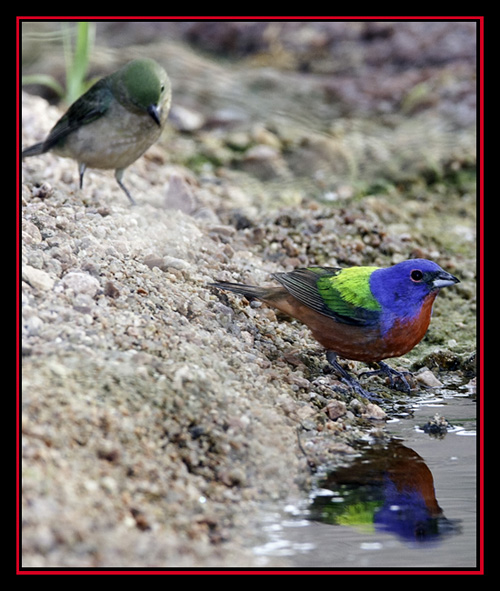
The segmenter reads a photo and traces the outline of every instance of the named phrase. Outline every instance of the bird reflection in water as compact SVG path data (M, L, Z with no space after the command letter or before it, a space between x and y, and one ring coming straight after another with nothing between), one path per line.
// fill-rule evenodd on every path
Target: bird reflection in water
M321 484L324 493L316 494L310 508L311 519L337 525L355 526L368 531L383 531L392 533L408 541L426 542L437 541L444 535L459 533L460 529L456 520L452 521L446 518L436 499L432 473L420 456L397 440L393 440L387 445L370 447L348 467L341 468L329 474Z

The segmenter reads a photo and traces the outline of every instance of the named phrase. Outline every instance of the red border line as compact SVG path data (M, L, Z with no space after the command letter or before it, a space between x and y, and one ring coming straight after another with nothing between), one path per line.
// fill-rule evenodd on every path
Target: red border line
M409 570L368 570L364 571L348 570L295 570L291 569L275 570L258 569L198 570L191 569L181 570L139 569L135 570L119 569L70 569L66 570L48 569L22 569L20 551L20 388L20 237L20 112L20 21L27 20L153 20L159 19L172 20L350 20L477 20L479 27L478 45L479 57L478 63L479 69L478 97L479 101L478 149L479 153L479 259L478 263L479 279L479 335L480 351L484 346L484 319L483 314L484 280L484 83L484 16L415 16L411 17L407 16L341 16L337 17L313 16L274 16L232 16L203 17L187 16L162 17L156 16L106 16L16 16L16 191L17 196L16 219L16 281L16 318L18 331L16 335L17 354L16 361L16 466L18 470L16 484L16 574L29 575L78 574L82 575L125 574L131 575L154 574L167 574L214 575L229 574L252 575L280 575L287 574L302 575L347 574L370 575L416 575L429 574L433 575L484 574L484 464L484 417L483 394L484 361L481 354L479 360L480 389L479 420L479 530L478 534L479 562L477 569Z

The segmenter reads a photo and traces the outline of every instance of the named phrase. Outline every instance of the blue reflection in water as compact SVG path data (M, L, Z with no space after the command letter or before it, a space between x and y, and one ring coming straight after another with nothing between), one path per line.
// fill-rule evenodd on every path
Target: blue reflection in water
M316 495L310 508L312 519L337 525L345 525L361 528L366 531L383 531L390 532L405 540L421 542L438 541L442 536L460 532L457 521L452 522L445 517L436 499L432 473L418 454L397 440L392 440L389 445L370 447L356 460L350 466L339 469L329 474L321 484L322 488L331 491L331 496Z

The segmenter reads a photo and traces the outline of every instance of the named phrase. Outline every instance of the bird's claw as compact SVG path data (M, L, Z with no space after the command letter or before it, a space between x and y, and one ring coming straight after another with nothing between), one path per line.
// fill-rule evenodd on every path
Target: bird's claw
M363 397L367 399L372 402L382 402L383 400L381 397L374 393L366 390L353 378L349 379L342 377L341 380L342 382L353 389L358 395Z
M360 374L360 379L364 376L375 375L384 375L388 378L390 383L390 387L394 389L398 389L395 383L395 378L399 379L402 383L404 387L404 392L411 393L411 387L406 378L404 374L412 375L410 372L403 372L396 370L392 368L381 360L378 364L380 369L364 372Z
M335 372L339 374L342 382L352 389L359 395L371 401L375 401L379 402L383 400L377 395L364 389L355 378L354 378L342 367L337 362L336 356L332 351L328 351L326 356L328 361L335 371Z

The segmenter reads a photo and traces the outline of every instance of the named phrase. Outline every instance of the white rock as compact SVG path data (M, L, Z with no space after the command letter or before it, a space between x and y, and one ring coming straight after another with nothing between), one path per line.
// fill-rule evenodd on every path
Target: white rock
M35 268L25 264L22 268L22 280L30 285L35 288L45 291L51 290L54 284L54 280L51 275L44 271L40 269Z
M100 288L99 281L95 278L88 274L83 272L72 271L68 273L62 278L61 283L64 289L70 289L75 293L84 293L94 297Z
M434 375L430 369L423 369L423 371L419 371L415 376L416 380L423 385L430 388L443 386L443 383Z

